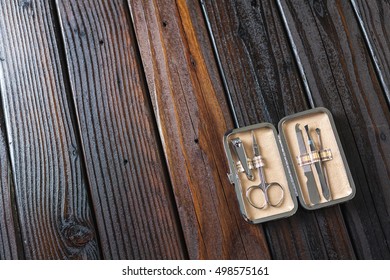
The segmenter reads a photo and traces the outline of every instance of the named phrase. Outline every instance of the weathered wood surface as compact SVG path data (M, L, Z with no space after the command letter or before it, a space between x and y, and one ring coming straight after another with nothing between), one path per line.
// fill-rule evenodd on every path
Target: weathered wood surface
M0 113L0 260L19 259L18 253L17 242L18 242L17 233L18 228L14 228L17 223L17 216L14 216L12 197L12 191L13 185L11 169L10 167L8 146L6 138L4 119ZM3 62L1 50L0 52L0 64ZM0 79L0 94L2 84ZM1 24L0 29L1 31Z
M390 2L381 0L366 1L362 0L351 0L352 3L359 20L361 27L370 50L373 57L378 76L381 82L389 104L390 104L390 32L389 28L390 24Z
M170 184L161 150L152 108L148 98L147 88L144 82L141 63L138 55L136 43L132 29L130 15L126 1L121 0L107 1L78 1L57 1L59 13L61 20L72 91L77 111L87 170L103 254L106 259L181 259L185 257L186 250L182 243L181 227L177 217Z
M0 2L0 212L0 259L184 259L390 259L390 171L390 140L388 20L388 1L332 0L327 1L243 0L212 1L208 0L116 0L110 1L40 0L4 1ZM292 217L259 225L248 225L240 215L235 193L226 176L228 169L221 141L226 130L234 128L235 118L240 126L266 121L275 124L284 116L315 106L326 106L333 113L357 188L356 197L343 205L315 211L299 211ZM231 92L236 119L229 107L225 92ZM219 59L215 54L207 26L211 28ZM205 19L202 8L207 12L209 23Z
M232 96L233 105L236 110L238 119L241 126L262 122L271 122L276 126L281 118L289 114L304 110L309 108L294 59L278 8L274 1L204 1L221 61L222 69L225 74L228 88ZM354 258L354 254L340 209L336 207L319 211L310 212L300 209L297 214L287 220L276 221L264 225L273 258L281 259L290 258L312 258L316 259L333 258Z
M15 192L24 252L27 259L74 259L84 258L89 259L99 257L99 250L87 195L86 183L82 174L80 152L65 88L62 69L49 1L41 0L37 1L0 1L0 34L1 38L0 49L1 56L0 71L1 91L16 192Z
M346 1L296 1L280 1L279 4L284 15L299 62L311 96L315 105L328 107L333 113L355 182L357 190L356 197L350 202L343 205L343 214L358 258L366 259L377 258L390 258L389 240L390 236L390 191L389 187L390 147L388 140L390 136L390 112L372 63L370 55L350 3Z
M238 206L232 186L228 182L226 174L228 169L223 153L222 137L226 130L233 127L230 119L226 117L228 110L224 100L222 88L212 56L212 50L207 36L207 32L198 1L164 1L129 1L146 76L159 128L177 203L190 258L213 259L228 258L232 259L255 258L270 258L268 247L261 227L251 226L244 221L238 211Z

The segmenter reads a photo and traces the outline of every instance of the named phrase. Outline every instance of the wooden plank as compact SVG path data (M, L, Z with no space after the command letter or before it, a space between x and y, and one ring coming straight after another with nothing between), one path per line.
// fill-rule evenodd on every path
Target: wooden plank
M223 71L226 77L228 90L230 91L240 125L247 125L262 122L271 122L276 126L281 118L289 114L304 110L309 108L290 46L276 3L272 1L205 1L206 9L215 39L217 50L219 54ZM322 259L329 258L333 259L354 258L354 253L340 209L337 205L331 208L313 212L298 210L297 214L286 220L272 222L264 225L273 257L277 259Z
M228 182L226 174L228 170L221 139L227 129L233 126L223 92L199 2L194 1L138 1L128 1L130 7L147 81L172 182L190 258L195 259L249 259L271 258L269 252L262 228L247 224L241 217L233 188Z
M18 256L17 240L17 236L16 236L14 219L18 219L13 214L14 205L13 205L11 197L12 190L10 189L13 187L12 176L8 153L8 145L6 139L4 119L1 115L0 120L0 260L7 260L23 258L23 256ZM0 51L0 64L5 61L3 55ZM0 81L0 94L2 85Z
M28 259L93 259L99 257L97 240L89 205L84 177L82 173L79 147L72 122L58 49L49 1L39 0L35 1L0 1L0 51L2 58L0 65L1 90L16 193L16 197L25 256Z
M390 134L390 112L376 75L373 65L362 34L350 3L346 1L309 2L303 1L278 1L289 30L298 61L310 92L316 105L322 105L332 110L355 182L357 189L356 197L350 202L346 203L343 207L346 222L358 257L363 259L372 258L386 259L390 257L389 239L390 235L390 190L387 185L390 180L390 148L388 141Z
M388 46L390 45L390 32L388 26L390 26L390 2L381 0L368 1L354 0L350 0L358 17L359 22L363 32L370 51L373 58L375 67L380 81L387 98L388 103L390 104L390 50Z
M177 215L171 188L159 141L152 108L149 100L130 17L127 2L122 0L106 1L73 1L57 1L65 45L73 96L76 105L87 170L104 257L108 259L181 259L186 257L186 249L182 239L180 224Z

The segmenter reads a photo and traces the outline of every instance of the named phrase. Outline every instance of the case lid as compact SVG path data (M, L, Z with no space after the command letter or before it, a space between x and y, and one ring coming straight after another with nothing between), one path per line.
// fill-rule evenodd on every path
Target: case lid
M279 138L275 127L269 123L260 123L253 125L231 130L226 133L223 140L226 156L228 160L230 172L228 175L230 182L235 185L235 190L241 213L246 221L253 223L259 223L291 216L297 211L297 203L296 192L293 186L293 182L290 178L289 172L287 168L287 162L284 158ZM284 201L280 208L274 208L270 207L265 210L257 210L248 204L246 196L246 191L249 185L259 184L259 178L252 182L245 179L245 173L239 173L237 170L236 160L233 158L231 146L230 148L232 138L239 135L247 149L247 154L252 155L248 148L251 146L251 130L256 132L260 149L266 163L266 168L276 168L280 174L271 174L267 170L266 177L267 182L277 181L286 187Z
M278 127L283 150L285 151L289 169L290 169L297 191L300 203L305 209L312 210L322 208L347 201L353 198L356 192L355 186L337 131L331 112L327 109L322 107L318 107L313 109L308 110L287 116L280 120ZM304 185L301 167L298 167L296 155L297 155L296 148L298 144L294 141L296 136L289 135L294 129L296 123L310 123L314 126L319 126L323 129L322 137L329 141L324 142L324 147L331 148L333 155L333 159L328 163L335 167L331 169L327 168L328 172L333 171L327 175L330 181L330 186L338 186L332 188L333 196L331 200L327 201L322 197L320 203L309 206L306 202L303 191ZM344 184L336 184L337 179ZM301 180L298 176L301 175Z

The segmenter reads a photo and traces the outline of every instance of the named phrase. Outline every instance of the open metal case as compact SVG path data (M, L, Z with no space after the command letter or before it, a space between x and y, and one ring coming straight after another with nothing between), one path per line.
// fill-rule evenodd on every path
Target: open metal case
M331 113L326 108L316 108L282 118L278 125L279 135L274 126L268 123L261 123L232 130L226 133L223 140L230 171L228 175L230 181L234 186L240 209L245 220L251 223L259 223L291 216L297 211L299 201L304 208L312 210L344 202L353 198L356 190L339 138ZM272 184L268 189L266 183ZM263 184L261 178L265 178Z

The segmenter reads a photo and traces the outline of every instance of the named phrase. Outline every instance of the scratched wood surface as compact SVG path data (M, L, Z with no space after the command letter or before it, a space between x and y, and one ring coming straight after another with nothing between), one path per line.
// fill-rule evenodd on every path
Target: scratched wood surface
M166 156L188 250L190 258L213 259L221 259L270 258L268 248L261 227L254 227L244 222L238 211L235 195L226 177L227 166L223 157L222 136L231 125L231 120L224 118L229 109L221 100L222 87L219 79L215 77L216 65L207 59L212 53L199 3L194 1L129 1L146 76Z
M0 1L0 259L350 259L390 259L390 190L388 186L390 179L390 118L388 84L389 76L388 29L388 1L332 0L289 1L283 0L252 1L170 0L144 1L140 0L86 1L32 0ZM242 219L234 191L227 178L228 168L221 141L225 131L240 126L266 121L275 124L285 116L314 106L325 106L332 111L357 188L356 198L342 205L315 211L300 210L291 218L251 226ZM230 107L226 93L231 93L235 117Z
M378 72L378 77L381 83L389 103L390 105L390 47L389 49L390 41L390 31L388 27L390 24L390 2L381 0L368 1L356 0L351 0L356 14L358 15L359 21L370 51L374 59L375 66Z
M152 109L149 101L141 67L126 1L121 0L107 1L78 1L57 1L64 40L72 91L76 106L87 171L103 254L106 259L183 259L186 254L182 241L180 224L176 217L176 209L171 192L171 188L161 151Z
M389 180L390 148L388 141L390 134L390 111L376 74L371 58L351 5L346 1L326 1L300 2L279 1L282 11L291 34L291 38L297 49L297 55L309 89L315 105L328 107L333 113L355 182L357 190L356 197L350 202L343 205L343 212L350 236L353 241L355 252L358 258L389 258L390 218L389 214L390 198Z
M0 68L1 90L15 189L16 203L23 245L24 257L28 259L90 259L99 257L99 250L87 195L86 184L81 168L82 160L68 101L50 7L47 0L26 2L20 1L1 1L0 7L1 61Z
M236 108L240 126L262 122L270 122L277 126L279 120L286 115L304 110L309 108L294 59L278 8L274 1L227 1L223 2L213 1L205 1L206 11L211 24L228 87L233 97L234 108ZM354 254L340 209L336 206L325 210L310 212L300 209L297 214L288 220L277 221L264 225L272 250L272 256L279 259L286 258L353 258Z

